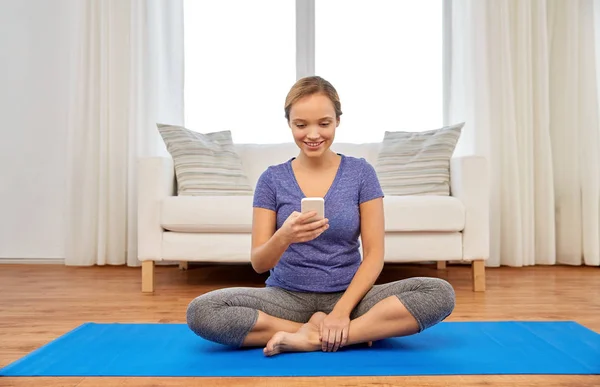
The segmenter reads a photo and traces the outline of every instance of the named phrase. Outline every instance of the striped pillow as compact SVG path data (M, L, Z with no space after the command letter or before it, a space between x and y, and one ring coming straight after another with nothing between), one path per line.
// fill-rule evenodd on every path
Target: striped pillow
M204 134L192 131L179 126L157 124L158 129L174 162L179 196L252 195L253 191L248 179L243 170L241 159L235 151L230 130Z
M385 195L450 195L450 160L453 154L464 123L438 129L420 132L390 132L386 130L376 165L376 171Z

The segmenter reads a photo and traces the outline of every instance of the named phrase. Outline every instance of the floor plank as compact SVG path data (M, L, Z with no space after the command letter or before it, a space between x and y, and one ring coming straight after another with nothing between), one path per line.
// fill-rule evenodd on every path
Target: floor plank
M87 321L104 322L185 322L185 312L188 302L199 294L222 287L235 286L262 287L266 276L254 274L249 266L229 265L191 265L189 270L183 271L175 267L156 266L156 293L142 295L140 268L114 267L73 267L42 265L1 265L0 273L0 368ZM600 298L596 297L600 276L599 268L583 267L565 267L491 268L486 269L487 289L485 293L471 292L470 267L449 265L445 270L437 270L435 265L387 265L378 282L384 282L421 275L444 278L453 284L457 293L457 306L448 321L541 320L569 320L576 321L600 333ZM0 386L62 386L73 387L110 386L189 386L195 385L220 386L347 386L487 386L600 386L600 376L509 376L323 378L50 378L0 378Z

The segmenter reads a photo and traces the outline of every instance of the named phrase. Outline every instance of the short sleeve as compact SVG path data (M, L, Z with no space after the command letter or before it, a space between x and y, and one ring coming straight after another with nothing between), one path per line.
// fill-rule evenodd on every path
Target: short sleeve
M276 212L276 192L273 185L273 182L270 168L269 168L263 172L259 178L255 189L253 203L253 207L265 208Z
M383 192L378 178L375 170L373 166L365 160L363 158L363 166L362 171L360 176L359 199L359 204L378 198L385 197Z

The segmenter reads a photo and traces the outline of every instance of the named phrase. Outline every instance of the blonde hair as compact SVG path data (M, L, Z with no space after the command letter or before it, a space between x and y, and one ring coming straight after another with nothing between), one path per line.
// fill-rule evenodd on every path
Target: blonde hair
M285 101L285 117L288 122L292 105L302 98L308 96L315 94L322 93L330 99L334 106L336 117L337 120L342 115L340 99L336 90L331 84L331 83L318 76L308 76L310 77L301 78L293 85L288 94Z

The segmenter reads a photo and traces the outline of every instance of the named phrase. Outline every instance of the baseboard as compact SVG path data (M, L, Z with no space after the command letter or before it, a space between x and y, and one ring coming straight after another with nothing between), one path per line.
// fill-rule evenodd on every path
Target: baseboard
M45 264L60 265L64 265L65 261L63 258L0 258L0 264Z
M65 258L4 258L0 257L0 264L42 264L65 265ZM178 266L179 262L177 261L159 261L155 263L158 266ZM141 267L141 263L140 265L131 267ZM92 267L90 266L81 266L84 267ZM105 266L111 266L110 264Z

